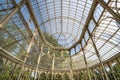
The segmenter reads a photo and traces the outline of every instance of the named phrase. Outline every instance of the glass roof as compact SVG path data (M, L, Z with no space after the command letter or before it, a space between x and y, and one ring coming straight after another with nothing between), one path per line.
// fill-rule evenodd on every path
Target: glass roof
M55 0L57 1L53 0L31 0L32 7L35 13L36 18L42 31L44 32L44 31L55 37L56 41L63 47L65 47L67 48L71 46L76 42L78 41L81 35L82 30L84 26L90 10L91 6L91 5L93 1L89 0L79 0L81 1L75 0Z
M14 15L4 24L3 28L0 27L0 46L11 54L23 60L25 54L28 48L33 36L34 32L37 30L36 36L33 42L33 46L31 48L27 62L30 65L34 66L34 64L37 64L37 60L39 53L41 53L39 50L43 42L44 44L41 61L39 67L42 69L51 69L52 59L53 58L52 56L54 52L56 57L55 60L55 69L70 69L70 60L69 55L73 57L71 57L73 64L73 69L79 69L84 68L86 67L84 57L84 52L88 65L88 66L92 66L95 64L99 63L98 56L97 58L95 47L96 46L97 49L102 61L105 61L109 59L115 55L120 53L120 23L116 21L113 15L105 8L96 0L25 0L26 4L22 5ZM5 18L12 13L16 6L16 4L18 8L20 1L25 1L23 0L1 0L0 2L0 24L3 24L1 23ZM120 15L120 0L104 0L108 7L118 15ZM34 56L33 60L31 58ZM45 62L45 64L42 63ZM82 65L84 66L79 66ZM94 45L95 42L95 46Z

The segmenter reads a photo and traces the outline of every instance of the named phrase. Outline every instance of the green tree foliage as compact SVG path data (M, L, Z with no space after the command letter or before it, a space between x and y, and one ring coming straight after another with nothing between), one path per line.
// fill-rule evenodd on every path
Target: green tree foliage
M46 32L43 32L43 34L47 42L48 41L51 45L56 46L62 46L60 45L59 45L57 41L53 36Z
M0 55L0 77L2 76L3 68L4 63L3 65L3 59Z
M116 63L116 64L112 66L112 67L114 71L114 73L117 79L119 80L120 78L120 65Z

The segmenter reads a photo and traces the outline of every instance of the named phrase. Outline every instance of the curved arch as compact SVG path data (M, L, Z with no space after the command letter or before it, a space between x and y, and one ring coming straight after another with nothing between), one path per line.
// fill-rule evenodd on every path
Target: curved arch
M40 74L40 80L46 80L47 77L46 72L45 74L44 72Z
M56 74L55 76L55 80L62 80L62 76L60 74Z
M47 80L51 80L53 75L51 74L53 73L49 73L47 77Z
M69 80L69 76L66 72L64 75L63 73L63 80Z

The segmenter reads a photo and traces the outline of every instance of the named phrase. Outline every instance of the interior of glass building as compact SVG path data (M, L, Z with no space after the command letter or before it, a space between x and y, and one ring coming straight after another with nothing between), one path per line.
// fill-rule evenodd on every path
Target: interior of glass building
M120 80L120 0L0 0L0 80Z

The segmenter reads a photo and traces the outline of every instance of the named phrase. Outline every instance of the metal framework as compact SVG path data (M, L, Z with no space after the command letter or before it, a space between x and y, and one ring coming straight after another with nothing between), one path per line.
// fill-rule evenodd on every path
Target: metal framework
M120 0L1 0L0 3L0 76L1 80L74 80L119 80L120 78Z

